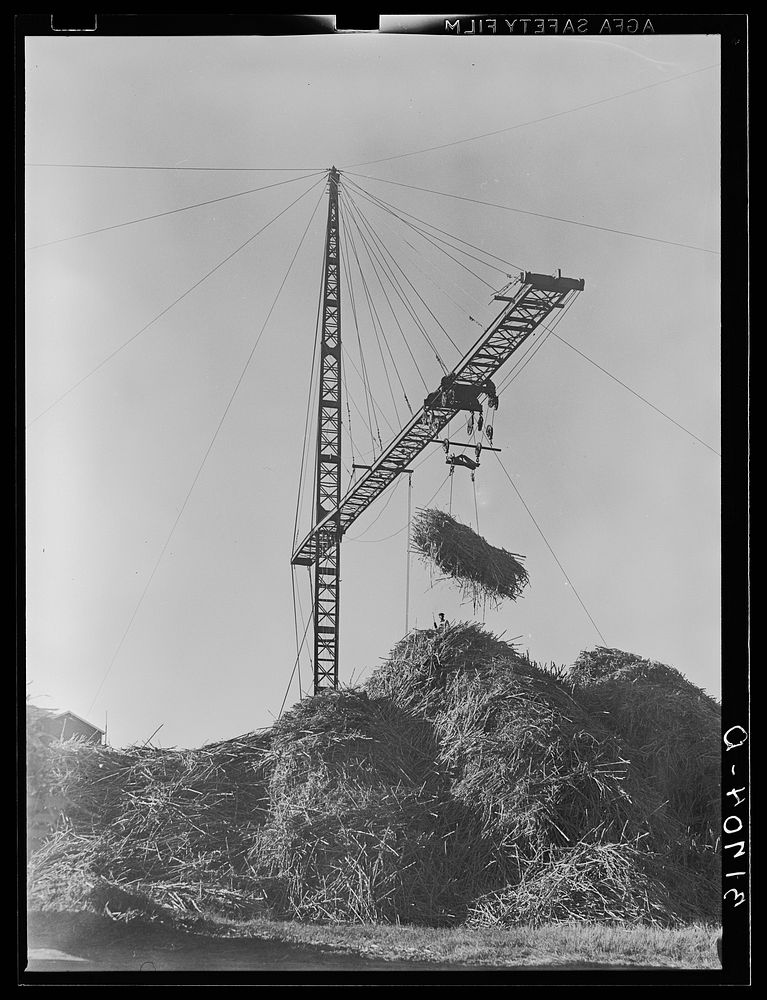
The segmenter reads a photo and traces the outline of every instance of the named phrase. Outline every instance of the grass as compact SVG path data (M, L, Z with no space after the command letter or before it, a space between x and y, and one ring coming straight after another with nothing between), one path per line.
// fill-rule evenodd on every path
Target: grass
M719 969L715 941L721 929L715 925L698 923L673 929L648 926L625 926L574 921L537 926L521 925L512 928L470 927L435 928L415 925L353 924L323 924L273 920L265 916L244 922L215 917L179 920L179 927L207 937L248 938L318 947L340 953L395 961L414 959L433 962L438 965L460 964L496 967L598 965L677 968L682 969Z

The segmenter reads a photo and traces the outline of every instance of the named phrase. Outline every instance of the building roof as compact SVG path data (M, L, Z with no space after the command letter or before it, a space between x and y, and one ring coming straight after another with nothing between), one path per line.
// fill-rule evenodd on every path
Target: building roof
M52 719L57 719L67 717L71 718L100 733L104 734L105 730L86 720L70 710L55 710L39 707L41 706L29 706L35 708Z

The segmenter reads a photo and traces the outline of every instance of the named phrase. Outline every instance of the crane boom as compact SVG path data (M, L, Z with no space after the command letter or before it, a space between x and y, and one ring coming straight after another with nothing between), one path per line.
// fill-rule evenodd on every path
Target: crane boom
M326 513L296 547L291 558L292 565L314 565L330 546L337 545L350 526L464 407L455 402L451 405L436 405L428 401L439 396L438 392L428 397L424 405L394 438L366 473L350 488L333 509ZM512 296L494 296L498 300L506 303L499 314L448 376L449 380L461 379L461 383L482 387L555 309L564 307L567 297L585 288L583 280L525 272L519 290Z

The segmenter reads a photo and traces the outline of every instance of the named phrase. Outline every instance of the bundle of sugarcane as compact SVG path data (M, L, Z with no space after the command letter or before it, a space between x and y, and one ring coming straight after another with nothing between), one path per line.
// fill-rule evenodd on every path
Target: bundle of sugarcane
M529 581L527 572L520 561L523 557L492 545L470 528L443 511L432 509L419 509L414 517L411 538L412 547L425 559L432 562L443 572L456 581L464 594L471 596L476 606L479 601L499 601L506 598L516 601Z

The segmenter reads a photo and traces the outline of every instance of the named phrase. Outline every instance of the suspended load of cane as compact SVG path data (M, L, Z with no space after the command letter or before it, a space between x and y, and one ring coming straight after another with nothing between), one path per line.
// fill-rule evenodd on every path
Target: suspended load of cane
M457 583L465 596L470 596L476 605L479 601L492 601L498 603L504 599L517 600L529 582L528 574L521 561L524 557L492 545L470 528L447 513L436 509L421 509L415 514L411 535L411 544L416 551Z

